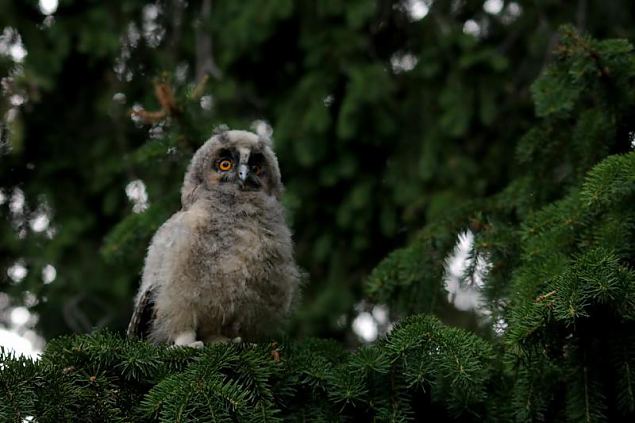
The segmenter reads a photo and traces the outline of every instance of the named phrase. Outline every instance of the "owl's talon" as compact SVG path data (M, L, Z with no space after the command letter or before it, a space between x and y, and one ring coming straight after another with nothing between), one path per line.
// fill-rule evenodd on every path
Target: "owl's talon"
M189 331L185 331L179 334L174 340L174 345L179 346L188 346L196 342L196 335L195 331L191 330Z
M204 343L201 341L195 341L188 344L178 344L176 343L169 346L168 348L174 349L177 348L193 348L200 349L204 347Z
M204 343L201 341L196 341L191 343L190 344L186 346L192 348L200 349L204 347Z

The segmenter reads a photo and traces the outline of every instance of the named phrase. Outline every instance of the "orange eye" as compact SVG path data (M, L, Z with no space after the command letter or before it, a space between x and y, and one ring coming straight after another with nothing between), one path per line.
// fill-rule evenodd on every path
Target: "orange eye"
M222 159L218 164L218 168L222 171L228 171L232 169L233 165L232 161L228 159Z

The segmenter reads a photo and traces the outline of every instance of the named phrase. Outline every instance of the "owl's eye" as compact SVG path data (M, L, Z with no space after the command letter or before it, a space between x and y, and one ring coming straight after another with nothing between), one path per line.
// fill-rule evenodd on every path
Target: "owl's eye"
M258 175L261 175L262 171L262 167L259 164L255 164L251 166L251 170L254 174Z
M223 159L218 162L218 166L219 170L224 171L228 171L232 169L233 167L233 163L231 160L227 159Z

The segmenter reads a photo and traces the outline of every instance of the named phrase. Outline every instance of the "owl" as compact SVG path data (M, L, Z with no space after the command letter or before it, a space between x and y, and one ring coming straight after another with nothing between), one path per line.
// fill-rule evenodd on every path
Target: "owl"
M135 301L135 308L128 329L128 336L147 339L153 342L199 347L203 344L233 339L256 340L274 332L290 311L299 291L300 272L294 260L291 232L285 221L284 209L280 201L283 190L278 162L270 141L247 131L231 130L213 136L194 155L186 173L181 191L182 208L164 223L153 237L146 256L140 288Z

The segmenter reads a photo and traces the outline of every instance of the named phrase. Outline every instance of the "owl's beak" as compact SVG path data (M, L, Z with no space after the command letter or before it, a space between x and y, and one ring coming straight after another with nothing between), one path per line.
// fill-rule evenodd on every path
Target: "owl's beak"
M247 165L243 164L240 164L238 169L238 173L239 179L244 183L249 174L249 170Z

